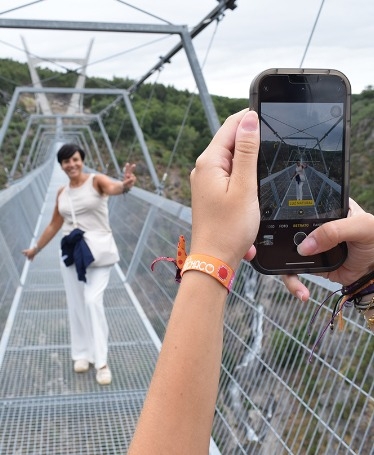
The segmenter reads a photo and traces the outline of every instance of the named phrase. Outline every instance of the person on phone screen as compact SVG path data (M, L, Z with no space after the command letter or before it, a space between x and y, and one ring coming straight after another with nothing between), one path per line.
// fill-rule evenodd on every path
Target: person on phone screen
M159 455L163 454L198 455L208 453L218 387L223 341L223 314L228 293L226 287L213 277L198 270L190 269L184 272L173 307L161 351L142 412L127 455ZM242 258L252 260L256 252L253 243L257 233L260 218L258 205L256 168L259 145L259 130L257 113L246 110L229 117L218 131L208 147L197 160L195 169L191 172L192 209L192 234L190 254L209 255L236 271ZM304 255L329 249L338 242L347 241L349 253L347 260L337 271L330 273L330 278L344 284L348 284L374 268L374 217L366 213L353 202L349 218L324 224L305 239L301 248ZM294 275L286 278L288 289L304 303L310 294ZM334 234L324 237L324 229Z
M58 190L52 219L33 248L23 250L23 254L32 261L37 253L48 244L61 228L65 236L62 242L62 247L66 238L71 245L69 236L74 235L77 231L84 232L111 233L108 215L108 195L121 195L130 190L136 180L134 173L135 165L127 163L124 169L123 181L115 181L102 174L92 174L84 172L84 163L85 153L77 144L64 144L57 153L57 160L69 179L68 184ZM61 268L66 294L70 327L71 341L71 353L74 371L80 373L88 371L90 363L94 365L97 371L96 380L101 385L109 385L113 379L107 362L108 346L108 327L103 304L104 292L108 284L112 265L98 266L79 267L84 260L86 252L77 257L75 247L81 248L80 237L74 236L75 241L71 254L74 260L72 265L67 266L65 254L61 259Z
M304 183L306 180L305 172L304 170L306 169L307 165L302 163L299 161L297 161L295 171L291 179L295 178L296 186L296 199L298 200L302 200L303 198L303 187Z

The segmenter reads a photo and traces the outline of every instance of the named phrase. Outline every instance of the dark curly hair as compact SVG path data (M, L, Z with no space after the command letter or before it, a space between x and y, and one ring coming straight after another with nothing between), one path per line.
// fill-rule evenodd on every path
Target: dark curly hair
M63 160L68 159L78 151L82 159L83 162L85 158L85 153L77 144L71 143L67 143L69 144L64 144L59 150L57 154L57 159L59 163L60 164L61 164Z

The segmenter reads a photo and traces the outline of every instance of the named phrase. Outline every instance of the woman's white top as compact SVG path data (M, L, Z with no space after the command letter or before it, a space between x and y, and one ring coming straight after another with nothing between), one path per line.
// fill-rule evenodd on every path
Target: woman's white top
M64 220L62 231L64 235L69 234L76 227L84 231L110 232L108 209L108 196L102 195L94 188L93 183L95 174L89 174L88 179L81 186L74 188L70 188L69 185L65 186L58 198L58 210ZM72 204L75 214L77 225L74 225L71 207ZM70 205L69 196L71 201Z

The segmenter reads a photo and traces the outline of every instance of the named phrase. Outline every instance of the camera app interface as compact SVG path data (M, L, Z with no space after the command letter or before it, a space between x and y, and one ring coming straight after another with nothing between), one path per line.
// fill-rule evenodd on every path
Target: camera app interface
M281 103L266 102L261 104L261 144L259 165L261 221L275 221L278 226L288 220L300 220L301 226L303 220L316 221L315 226L319 225L318 220L340 218L342 211L343 154L344 126L344 103Z

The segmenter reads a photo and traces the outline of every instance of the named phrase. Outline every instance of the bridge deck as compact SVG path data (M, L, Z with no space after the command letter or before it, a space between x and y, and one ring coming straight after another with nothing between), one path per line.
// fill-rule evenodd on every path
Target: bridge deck
M0 410L0 455L115 454L126 453L145 396L178 287L175 282L175 267L168 262L160 262L153 274L149 267L155 257L175 255L179 235L184 234L189 245L191 232L191 209L136 187L129 195L110 198L111 223L122 258L113 271L104 299L110 328L109 361L113 374L113 383L103 388L96 384L94 369L80 375L73 373L66 307L57 251L60 238L56 238L30 264L19 252L44 229L51 216L57 190L64 177L57 165L51 177L52 160L0 194ZM308 362L312 347L322 329L331 317L334 297L321 308L319 304L340 287L318 277L302 276L312 295L308 303L300 305L286 290L280 277L257 274L246 260L242 262L227 302L224 325L224 342L220 381L209 455L250 454L374 454L372 439L374 428L373 398L374 392L374 372L372 358L374 338L359 314L351 308L344 309L345 331L329 331L314 352L312 363ZM312 327L309 319L319 307L318 316Z
M24 271L24 285L13 302L12 309L3 340L4 355L0 370L0 454L77 454L126 453L159 351L142 321L141 316L129 297L123 283L120 270L114 267L105 297L105 304L110 332L108 361L113 372L113 381L111 385L103 387L96 384L94 367L86 374L74 374L70 354L70 339L66 304L57 251L60 238L55 238ZM48 224L53 208L57 189L62 183L62 174L56 168L46 197L44 211L40 219L40 231Z

